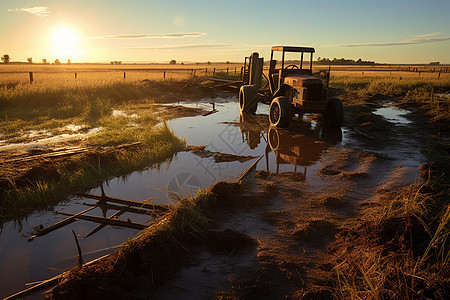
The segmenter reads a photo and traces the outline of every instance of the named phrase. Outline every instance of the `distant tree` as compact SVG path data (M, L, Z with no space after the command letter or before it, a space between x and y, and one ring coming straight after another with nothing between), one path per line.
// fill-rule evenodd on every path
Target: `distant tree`
M176 60L172 59L169 63L169 64L174 65L176 64Z
M44 58L43 60L42 58L42 63L45 64L47 64L47 60Z
M28 63L30 63L31 65L32 61L32 57L28 57L30 58L27 58Z
M109 62L112 64L114 64L114 61Z
M61 63L59 59L55 59L54 64L58 65L62 64Z
M181 62L181 65L184 65L184 62Z
M211 62L209 61L206 63L209 65L211 65Z
M117 61L117 64L121 64L123 62L121 61Z
M2 61L6 64L8 64L10 61L10 56L8 54L4 54L1 58Z
M71 64L71 60L69 58L67 61L67 64Z
M226 61L226 64L230 64L230 61Z

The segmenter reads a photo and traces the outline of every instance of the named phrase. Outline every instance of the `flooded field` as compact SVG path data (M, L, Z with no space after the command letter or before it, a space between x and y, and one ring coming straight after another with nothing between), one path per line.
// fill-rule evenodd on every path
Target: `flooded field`
M211 102L215 103L215 111L205 116L188 117L171 120L168 125L174 130L176 136L185 138L188 145L196 146L205 145L201 150L190 150L179 152L158 167L117 177L103 184L104 190L107 196L142 201L149 201L160 204L170 204L174 201L170 196L171 191L182 195L192 194L199 188L205 188L221 180L235 180L261 156L256 169L274 173L289 173L291 177L298 181L307 183L310 191L318 191L328 184L318 171L324 166L323 155L329 155L333 147L362 147L358 141L359 136L349 128L326 129L306 115L304 120L293 121L290 130L270 128L267 119L268 106L260 105L255 116L240 115L237 99L233 97L209 99L197 103L185 102L179 104L190 107L211 108ZM77 257L77 250L72 231L77 233L85 262L115 251L115 247L138 234L138 230L112 226L107 226L95 234L89 235L98 225L94 223L80 220L32 241L28 241L28 237L39 228L51 225L65 218L56 212L71 213L75 214L92 206L96 201L76 196L62 202L51 211L36 212L20 222L9 222L2 225L0 239L0 298L25 288L27 283L35 282L49 278L76 265ZM383 162L385 168L391 170L399 165L410 167L402 177L411 183L415 180L418 166L425 160L419 150L412 150L400 136L395 143L383 145L372 150L391 158ZM373 112L395 123L410 124L405 115L409 112L385 107ZM123 213L119 218L141 224L149 224L151 220L150 216ZM108 217L117 211L96 208L88 214ZM381 181L390 174L380 171L376 180ZM90 191L91 194L100 194L100 187ZM410 153L405 157L403 151Z

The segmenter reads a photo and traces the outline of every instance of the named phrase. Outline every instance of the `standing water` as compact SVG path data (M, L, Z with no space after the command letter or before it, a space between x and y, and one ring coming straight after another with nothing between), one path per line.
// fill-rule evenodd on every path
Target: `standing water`
M169 125L178 137L185 138L188 145L204 145L208 152L232 154L239 156L253 156L253 159L217 161L213 155L201 155L186 151L180 152L158 166L112 179L103 184L106 196L142 201L150 199L155 203L164 204L172 203L169 190L181 194L192 194L199 188L205 188L221 180L234 180L254 163L258 157L264 156L256 168L272 172L297 172L302 180L313 181L316 175L321 154L343 138L340 130L328 132L313 122L304 121L294 122L289 131L270 128L267 122L267 106L260 105L257 116L239 116L239 106L236 98L217 98L213 100L218 111L207 116L187 117L169 121ZM0 297L4 297L26 288L27 283L37 282L55 276L76 265L77 257L77 250L72 231L77 234L85 262L116 251L116 246L137 235L139 230L109 226L92 235L87 237L99 224L80 220L29 242L28 237L41 227L47 227L65 218L55 212L77 213L86 209L96 201L79 197L71 197L48 211L36 212L19 221L3 223L0 234ZM119 217L125 221L129 219L136 223L150 224L149 216L125 213ZM98 207L86 214L109 217L117 211L103 211ZM187 106L206 105L203 103L180 103ZM88 192L92 194L100 194L100 187ZM211 99L203 101L209 103Z

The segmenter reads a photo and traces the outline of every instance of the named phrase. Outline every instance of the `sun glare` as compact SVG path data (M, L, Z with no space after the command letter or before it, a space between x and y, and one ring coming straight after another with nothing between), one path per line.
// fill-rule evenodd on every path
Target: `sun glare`
M75 31L69 28L65 27L59 27L54 33L51 38L52 44L52 49L54 56L60 60L60 61L69 59L71 60L77 57L80 53L79 37Z

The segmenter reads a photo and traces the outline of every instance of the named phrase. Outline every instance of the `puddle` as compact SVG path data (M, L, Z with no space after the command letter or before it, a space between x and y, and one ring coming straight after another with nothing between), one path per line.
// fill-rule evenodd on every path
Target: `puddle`
M312 183L321 181L318 170L322 154L328 151L332 146L342 141L342 130L329 131L310 121L294 121L289 130L270 128L267 122L268 105L260 105L256 116L240 116L237 98L214 98L216 112L205 116L186 117L167 121L178 137L185 138L188 145L206 145L205 150L243 156L264 157L257 165L257 169L276 173L291 172L298 174L295 178ZM80 220L32 241L28 243L27 238L33 233L33 229L41 225L48 226L64 218L54 212L76 213L88 208L83 202L92 204L96 201L75 197L56 206L53 211L35 213L19 224L11 222L2 225L0 239L0 298L25 288L26 283L50 278L75 265L77 252L72 230L82 237L88 235L98 224ZM169 190L179 194L192 194L199 188L205 188L221 180L227 179L234 180L255 162L256 158L248 160L216 162L214 156L203 157L184 150L156 167L115 178L104 183L104 189L107 196L143 201L151 198L154 203L169 204L173 202L170 196ZM84 260L88 261L114 251L109 248L120 244L137 234L138 230L107 226L89 238L80 240ZM149 217L130 213L120 216L121 221L129 218L134 222L143 224L149 222ZM212 110L211 99L198 103L179 103L191 107L201 107L208 111ZM100 216L104 213L97 208L86 214ZM88 193L100 194L100 188L95 188ZM117 211L107 211L106 216L110 216Z
M386 106L381 108L376 109L373 113L377 115L379 115L383 117L390 122L395 124L398 125L404 125L413 123L404 116L410 113L410 111L402 109L397 107L391 106Z
M53 144L56 144L64 142L80 140L85 139L91 134L101 131L103 128L99 127L88 129L83 126L73 125L69 125L62 128L63 131L69 132L70 133L55 134L44 130L38 131L31 131L25 135L29 138L31 138L34 140L27 142L16 142L16 143L6 140L0 141L0 152L5 151L9 151L14 150L21 151L19 150L27 151L26 149L30 147L32 148L37 146L44 147L48 147Z

